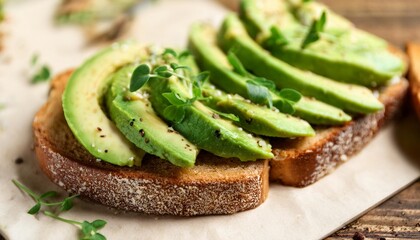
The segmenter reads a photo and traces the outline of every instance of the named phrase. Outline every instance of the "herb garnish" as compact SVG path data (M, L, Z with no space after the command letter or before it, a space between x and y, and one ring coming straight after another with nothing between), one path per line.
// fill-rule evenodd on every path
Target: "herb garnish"
M239 59L234 53L233 50L228 52L228 62L233 66L233 71L244 77L250 78L246 83L247 87L248 99L257 104L261 104L266 105L270 108L273 108L272 92L281 98L276 102L276 106L281 112L291 114L295 112L293 105L298 102L302 98L301 94L297 91L292 89L287 88L277 91L276 87L273 81L267 79L262 77L257 77L249 73L242 64Z
M38 54L34 54L31 59L30 63L33 69L35 69L35 71L32 77L31 78L31 83L35 84L38 83L42 82L47 81L51 78L51 72L49 66L45 65L47 64L42 64L42 65L38 63L39 57L39 55Z
M165 79L174 76L180 79L189 81L192 85L192 91L193 97L190 99L186 99L173 92L163 93L163 96L168 100L171 105L166 107L164 110L164 114L173 122L178 123L184 119L185 115L185 107L192 105L195 100L204 100L201 88L210 75L209 72L205 71L200 73L196 76L190 78L180 74L178 74L177 70L186 70L191 71L190 67L177 64L179 63L172 62L172 63L154 66L153 70L146 64L139 65L134 71L131 77L130 86L130 91L133 92L138 90L146 84L151 77ZM190 55L189 51L184 51L179 54L173 49L167 48L161 55L162 58L166 55L170 55L178 59L186 57Z
M320 33L324 31L325 26L327 19L326 13L327 12L323 11L320 18L318 20L314 20L311 25L309 30L301 45L301 49L303 49L307 47L308 45L317 41L320 39Z
M48 202L46 199L57 196L59 194L55 191L49 191L42 194L38 195L17 180L12 180L13 183L22 191L29 195L37 203L29 209L27 213L33 215L38 214L43 206L51 209L51 207L60 207L57 212L69 211L73 206L73 199L79 196L78 195L74 195L67 197L63 200L58 202ZM85 221L81 222L76 221L60 217L56 214L50 211L43 211L42 213L47 216L63 222L78 226L81 229L82 235L80 239L85 240L106 240L106 237L97 232L101 229L105 226L107 222L103 220L99 219L92 222Z
M98 232L101 229L108 223L104 220L98 219L91 222L86 221L80 222L60 217L49 211L44 211L45 215L60 221L73 225L78 226L83 234L80 239L83 240L106 240L106 237Z
M271 35L263 41L263 44L265 48L271 49L277 47L282 47L288 44L289 42L277 26L272 26L270 29Z

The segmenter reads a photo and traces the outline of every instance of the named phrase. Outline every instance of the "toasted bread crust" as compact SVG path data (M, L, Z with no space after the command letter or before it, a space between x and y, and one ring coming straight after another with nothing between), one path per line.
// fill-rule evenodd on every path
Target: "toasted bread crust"
M420 119L420 61L420 44L418 43L408 43L407 46L407 50L410 61L409 75L410 85L411 99L414 107Z
M234 159L223 159L204 152L200 153L195 168L182 169L172 165L166 161L147 155L144 160L141 167L119 167L103 162L97 162L76 140L66 123L61 106L61 96L71 70L58 76L52 83L52 88L48 101L36 115L33 124L35 143L35 150L41 168L50 179L68 192L80 194L81 197L87 198L105 205L119 209L149 214L186 216L216 214L229 214L257 207L266 199L268 191L268 160L244 163Z
M378 112L357 118L343 126L326 128L320 128L316 129L317 135L314 137L309 137L296 139L278 140L273 142L274 153L275 157L270 162L270 180L280 182L283 184L298 187L303 187L315 182L346 161L351 156L360 151L375 135L386 122L393 117L403 102L408 88L408 83L405 79L401 79L398 83L387 87L380 92L379 100L385 105L384 109Z

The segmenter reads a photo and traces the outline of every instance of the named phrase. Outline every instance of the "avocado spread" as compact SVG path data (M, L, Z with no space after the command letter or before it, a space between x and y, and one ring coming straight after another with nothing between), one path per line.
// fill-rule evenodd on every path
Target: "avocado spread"
M71 76L63 96L64 114L70 128L80 143L96 158L120 166L140 165L144 154L150 154L166 160L179 167L192 167L201 149L225 158L236 158L242 161L252 161L273 158L269 138L278 137L283 138L310 137L315 135L314 125L341 125L351 120L354 115L374 113L384 107L368 87L383 85L392 77L401 75L405 67L400 59L388 52L386 42L376 37L357 29L349 22L322 5L309 1L275 0L242 0L240 17L233 14L227 16L218 32L206 24L193 24L189 37L189 51L179 51L142 45L132 41L116 43L100 52L81 65Z

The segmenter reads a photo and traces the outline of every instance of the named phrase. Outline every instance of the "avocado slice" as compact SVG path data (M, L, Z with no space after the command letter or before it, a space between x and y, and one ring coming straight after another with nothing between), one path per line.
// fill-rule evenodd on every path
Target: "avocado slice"
M341 83L309 72L298 69L272 56L251 39L237 16L231 13L224 21L218 37L219 44L226 52L233 47L237 56L246 68L252 71L257 75L273 80L278 88L291 88L300 91L303 95L310 96L329 104L350 112L363 113L369 113L377 111L383 108L383 106L378 99L377 100L369 89L357 85Z
M148 54L144 46L132 41L125 41L127 42L116 43L93 56L82 65L71 75L63 95L63 108L65 117L68 124L73 133L78 140L91 154L97 158L115 165L126 166L140 165L145 152L137 148L126 139L120 132L115 125L107 116L103 110L102 105L103 97L111 81L110 75L124 65L146 58Z
M210 79L218 87L230 93L235 93L247 98L248 96L247 88L246 84L247 78L232 71L232 67L228 61L226 55L217 46L215 42L216 32L211 26L202 24L196 24L192 26L189 37L189 47L199 65L202 69L211 71ZM341 124L350 121L351 117L345 113L340 109L313 99L303 97L299 102L294 105L295 111L294 115L314 124ZM275 93L270 91L271 97L273 101L273 105L277 106L282 103L282 99Z
M292 116L275 111L264 106L255 105L238 95L228 95L210 86L208 86L203 89L203 94L209 97L207 103L209 106L222 112L231 113L237 116L239 119L238 125L248 131L260 135L272 137L291 137L314 136L315 132L310 125L310 124L305 121L292 117Z
M395 76L399 76L404 72L406 67L403 61L388 50L388 45L384 40L355 28L351 23L334 13L322 4L315 2L272 0L257 1L253 0L243 0L241 5L240 16L250 34L269 51L276 57L296 67L339 81L373 87L385 84ZM323 10L327 13L327 21L323 37L301 50L301 44L306 35L313 20L318 19ZM273 44L264 44L264 40L271 37L271 27L279 29L287 41L287 45L283 43Z
M271 151L271 145L263 139L255 137L237 127L230 121L216 117L216 113L198 101L194 101L191 105L184 106L185 116L179 123L173 122L173 128L182 134L189 140L200 148L219 156L227 158L232 157L238 158L242 161L253 161L259 159L269 159L274 157ZM191 98L191 95L178 78L172 76L166 80L155 78L151 78L148 83L153 90L151 93L150 100L154 109L164 118L170 122L170 118L164 110L170 105L169 101L161 94L171 92L178 94L181 97L187 99Z
M148 94L147 87L143 87L142 90L134 93L128 91L130 81L130 77L136 67L128 66L117 71L113 76L112 85L107 94L107 105L112 119L120 131L134 144L148 153L169 161L176 166L185 167L193 167L199 151L197 147L171 128L167 123L157 116L152 107L150 102L147 98Z

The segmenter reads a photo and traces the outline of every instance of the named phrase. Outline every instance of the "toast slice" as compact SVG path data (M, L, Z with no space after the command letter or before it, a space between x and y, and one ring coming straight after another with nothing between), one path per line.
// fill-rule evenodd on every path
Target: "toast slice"
M277 139L271 142L273 146L275 156L270 162L270 181L277 181L289 186L302 187L306 186L315 182L330 172L343 163L351 156L357 153L370 141L386 122L392 118L403 103L408 87L408 81L402 78L397 82L380 90L379 100L384 104L384 109L375 113L364 116L356 117L350 122L342 126L316 129L316 136L296 139Z
M186 216L216 214L229 214L254 208L261 204L267 198L268 188L268 160L244 163L237 160L220 158L205 152L200 153L195 168L182 169L151 155L146 155L141 167L119 167L103 162L99 162L84 149L77 141L66 123L62 108L61 97L67 81L72 72L68 71L56 77L53 81L48 101L36 115L33 124L35 143L35 150L41 168L50 179L68 192L80 194L80 196L108 206L123 210L159 215L171 215Z
M407 46L407 50L410 61L409 76L411 97L413 105L420 119L420 44L418 43L408 43Z

